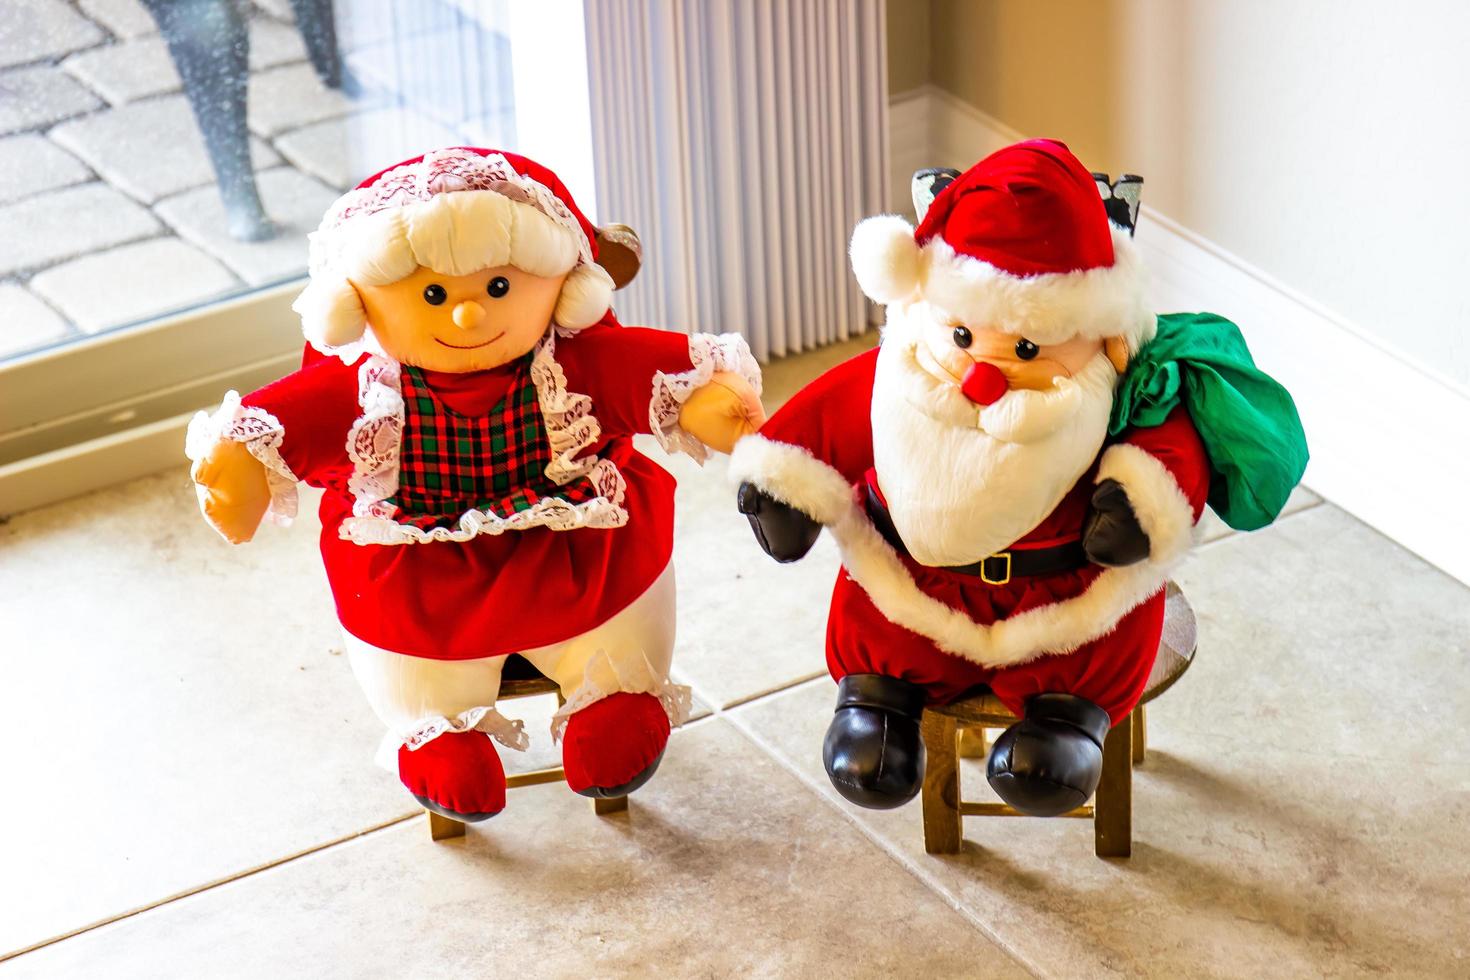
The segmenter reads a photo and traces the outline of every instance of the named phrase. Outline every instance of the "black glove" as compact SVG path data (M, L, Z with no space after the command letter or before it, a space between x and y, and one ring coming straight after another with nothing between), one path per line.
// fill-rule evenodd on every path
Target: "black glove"
M1141 526L1123 485L1112 479L1105 479L1097 485L1091 500L1091 510L1085 522L1082 541L1084 550L1089 560L1097 564L1107 566L1124 566L1147 559L1151 546L1148 536Z
M805 556L814 544L821 530L821 525L799 510L777 500L766 494L748 481L739 486L737 501L738 510L747 516L758 543L769 556L782 563L794 562Z

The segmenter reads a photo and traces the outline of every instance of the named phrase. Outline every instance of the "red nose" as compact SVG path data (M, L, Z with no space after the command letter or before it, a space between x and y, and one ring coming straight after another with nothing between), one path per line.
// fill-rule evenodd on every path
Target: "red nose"
M981 405L989 405L999 399L1008 389L1008 383L1003 373L994 365L984 362L975 362L965 373L962 379L961 392L970 400Z

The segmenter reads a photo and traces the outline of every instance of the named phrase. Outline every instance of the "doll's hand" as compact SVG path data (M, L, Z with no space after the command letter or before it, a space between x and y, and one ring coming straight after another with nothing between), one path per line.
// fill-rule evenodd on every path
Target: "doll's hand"
M715 372L706 385L694 391L682 406L679 417L680 427L711 449L728 454L739 439L758 430L765 420L765 414L758 396L748 381L738 374L731 372Z
M1140 524L1124 487L1114 479L1104 479L1097 486L1092 497L1091 510L1085 522L1082 541L1084 550L1089 560L1097 564L1116 567L1134 564L1147 558L1151 547L1149 537Z
M252 540L270 504L270 493L264 465L250 454L244 443L226 439L218 442L205 457L195 462L191 469L191 477L195 483L201 511L208 522L219 534L232 543L239 544Z

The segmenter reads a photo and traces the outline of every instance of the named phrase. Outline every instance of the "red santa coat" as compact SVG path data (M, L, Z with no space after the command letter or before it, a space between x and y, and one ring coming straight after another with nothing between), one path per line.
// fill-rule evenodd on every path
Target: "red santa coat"
M606 622L645 591L669 563L672 547L674 478L632 447L634 433L656 433L666 446L703 458L702 446L677 427L678 406L716 370L737 370L759 387L758 368L740 338L696 336L617 326L610 315L603 324L542 342L531 368L551 444L567 472L585 473L605 491L596 501L545 508L504 521L471 513L455 528L425 532L394 522L391 505L403 415L392 410L399 365L383 357L367 357L347 366L336 358L309 359L302 369L227 406L216 417L216 433L246 441L269 470L275 517L289 517L296 480L325 489L320 506L322 555L342 626L355 637L389 651L437 659L470 659L511 653L567 640Z
M937 703L953 699L979 684L987 684L1016 712L1030 695L1053 689L1082 695L1106 708L1117 721L1136 703L1150 670L1162 627L1162 588L1169 573L1187 551L1208 493L1209 470L1204 448L1187 414L1181 408L1158 427L1131 430L1103 448L1096 462L1048 516L1007 550L1043 547L1080 540L1095 482L1111 477L1123 484L1152 546L1147 560L1121 569L1087 565L1073 571L988 584L979 577L928 567L895 550L875 529L862 503L874 459L871 412L877 349L839 365L801 391L766 423L759 434L742 440L731 459L732 475L807 513L833 532L843 556L829 619L828 660L834 676L875 671L924 685Z

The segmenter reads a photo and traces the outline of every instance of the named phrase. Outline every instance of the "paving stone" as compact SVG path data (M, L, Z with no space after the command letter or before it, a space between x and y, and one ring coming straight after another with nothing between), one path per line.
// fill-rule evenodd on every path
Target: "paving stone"
M40 273L31 280L31 288L67 315L80 328L88 333L180 310L190 305L235 290L239 283L223 266L194 247L174 238L162 238L88 255Z
M336 191L294 169L284 167L260 173L256 179L266 212L281 230L275 238L261 242L241 242L229 237L222 205L215 187L200 188L159 203L155 210L185 238L226 264L249 284L258 285L303 275L306 266L308 233L315 230L328 207L338 196Z
M275 148L295 165L337 188L345 189L390 163L422 153L428 148L453 145L459 140L453 131L406 109L394 107L372 110L316 124L282 135L275 140Z
M0 227L6 230L0 236L0 274L47 265L58 261L149 236L161 230L162 226L149 211L107 185L96 182L34 196L0 209Z
M249 21L249 66L252 72L304 59L308 56L305 45L298 30L293 25L283 24L269 18L257 17Z
M57 126L49 135L86 161L108 181L147 204L179 192L214 182L215 176L189 105L181 94L117 107ZM278 163L280 158L262 142L252 139L252 162L257 171Z
M61 338L67 334L69 326L66 320L22 286L13 284L0 284L0 358L34 349Z
M116 106L150 96L179 91L182 84L165 40L155 34L82 52L67 59L63 67ZM303 43L293 29L264 19L257 19L249 23L249 68L252 73L300 61L306 56ZM288 103L303 93L296 91L282 93L277 90L272 95L285 94ZM289 123L295 125L327 117L331 112ZM321 88L313 73L311 81Z
M72 185L87 180L91 175L87 167L70 154L39 134L24 134L0 140L0 205L49 190Z
M324 86L308 63L303 62L256 74L251 77L247 107L250 130L263 137L270 137L285 131L345 115L354 109L354 101L342 93Z
M163 39L155 35L96 48L72 56L63 63L63 68L115 105L124 104L144 97L179 90L181 83Z
M254 6L260 10L281 21L289 23L294 22L294 13L289 0L254 0Z
M85 14L102 25L119 38L129 39L157 33L157 24L138 0L79 0L79 5Z
M0 73L0 135L42 127L100 107L103 103L86 88L60 69L48 65Z
M70 5L59 0L5 0L3 13L0 17L0 68L57 57L93 45L104 39L105 35L96 25L78 14Z
M395 16L397 0L357 0L350 4L344 4L337 12L336 28L341 50L348 55L367 46L390 40L394 37L417 34L425 26L432 23L436 18L406 18Z

